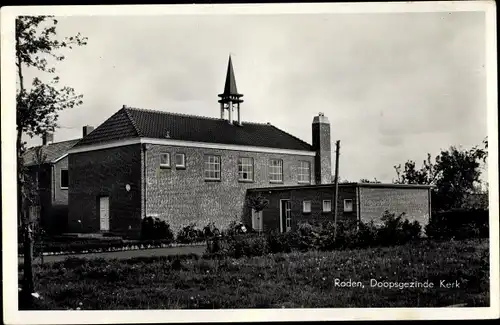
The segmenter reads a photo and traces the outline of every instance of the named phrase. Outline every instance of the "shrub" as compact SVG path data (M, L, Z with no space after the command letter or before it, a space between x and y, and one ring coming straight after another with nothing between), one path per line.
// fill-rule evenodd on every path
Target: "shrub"
M192 223L180 229L177 235L177 242L180 243L191 243L200 242L204 240L204 235L203 230L197 228L196 223Z
M417 220L411 223L406 219L402 220L406 213L403 213L398 216L388 211L385 211L382 217L383 224L378 231L377 239L378 243L384 246L400 245L408 242L408 241L416 239L420 237L421 229L420 225Z
M237 235L227 239L227 245L228 243L226 254L231 257L238 258L244 256L250 257L253 256L261 256L266 254L269 252L268 243L265 237L261 236L245 236Z
M315 249L318 247L319 237L320 239L319 231L320 229L308 223L302 223L298 225L297 232L297 248L302 251L306 251L311 249Z
M359 222L358 226L358 230L356 238L356 246L360 248L373 247L379 245L377 240L378 236L378 229L374 223L372 219L371 221L367 223Z
M271 231L267 236L267 243L270 253L288 253L298 246L298 237L296 232L289 232L281 233L277 231Z
M209 222L203 229L203 234L205 238L209 238L220 235L220 232L218 228L216 227L214 222Z
M425 228L425 232L428 237L436 239L446 239L455 238L459 239L474 238L487 238L489 235L489 211L482 209L456 209L452 210L435 213L431 216L430 221Z
M171 229L169 224L164 221L158 218L146 217L142 219L141 228L141 239L144 240L157 240L157 239L174 241L174 235Z
M410 241L413 240L420 238L422 228L419 222L415 220L413 222L409 222L409 220L405 219L402 225L402 238L404 242Z
M249 232L247 227L240 221L232 221L229 225L227 229L223 232L223 236L228 237L234 236L237 235L245 234Z

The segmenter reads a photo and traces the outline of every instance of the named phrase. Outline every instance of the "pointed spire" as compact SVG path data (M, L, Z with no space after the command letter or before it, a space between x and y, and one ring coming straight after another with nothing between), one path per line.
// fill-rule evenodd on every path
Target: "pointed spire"
M223 99L222 100L231 98L233 101L237 100L244 95L238 93L235 78L235 76L232 63L231 55L229 55L228 67L227 70L225 84L223 93L218 95Z
M229 95L237 95L238 93L235 78L234 71L233 69L231 56L229 54L229 58L227 71L225 85L224 90L224 94Z

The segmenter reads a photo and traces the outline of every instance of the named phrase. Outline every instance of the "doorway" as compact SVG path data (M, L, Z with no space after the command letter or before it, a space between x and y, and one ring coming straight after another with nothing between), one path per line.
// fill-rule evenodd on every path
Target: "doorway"
M281 199L280 202L280 232L286 232L291 230L291 207L290 200L288 199Z

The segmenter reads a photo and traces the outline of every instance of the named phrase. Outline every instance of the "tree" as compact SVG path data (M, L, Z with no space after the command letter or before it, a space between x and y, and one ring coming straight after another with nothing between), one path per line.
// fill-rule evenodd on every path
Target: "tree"
M252 196L248 197L247 201L247 205L251 208L258 212L262 211L269 203L269 200L263 197L263 196L257 195L259 196Z
M367 178L363 178L358 181L361 183L382 183L379 181L375 178L373 180L365 179Z
M24 283L23 287L24 301L29 309L32 305L31 296L33 289L33 283L31 265L32 243L32 222L28 219L26 210L29 198L26 182L26 169L23 162L23 156L26 144L23 140L23 134L33 137L42 135L48 132L53 132L57 126L58 112L67 108L72 108L82 104L82 95L77 95L72 87L59 87L59 76L54 76L50 82L45 82L36 76L29 87L25 78L26 69L31 68L50 75L56 72L55 68L50 66L50 60L61 61L66 58L58 52L65 48L71 49L75 46L81 46L86 44L87 39L78 34L60 41L56 39L56 26L58 21L51 16L19 16L15 22L15 43L17 78L16 102L17 160L18 206L18 219L23 224L25 257Z
M483 143L483 147L475 146L468 150L451 146L448 150L443 150L435 157L435 162L432 162L430 153L423 162L422 167L418 170L414 161L407 161L404 166L404 170L401 170L401 165L394 166L398 178L394 182L400 184L421 184L434 185L433 194L433 207L438 210L445 210L464 207L468 198L477 192L478 186L481 182L480 178L481 174L481 164L486 162L487 157L488 141L486 137Z

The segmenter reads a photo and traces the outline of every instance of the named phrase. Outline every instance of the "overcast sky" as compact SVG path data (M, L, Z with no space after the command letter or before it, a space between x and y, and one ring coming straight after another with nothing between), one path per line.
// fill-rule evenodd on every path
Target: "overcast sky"
M455 144L470 147L480 143L487 134L486 117L485 22L484 12L269 15L223 15L124 17L61 17L57 28L60 36L70 36L79 32L88 38L88 45L66 53L66 60L56 66L62 84L73 87L84 96L84 105L60 113L60 124L64 127L56 131L55 140L60 141L81 137L81 127L86 124L97 126L124 105L159 110L215 117L220 115L217 94L222 93L229 52L232 56L238 89L244 96L241 111L243 121L268 122L310 143L312 118L321 111L330 119L332 142L341 139L340 178L355 181L366 178L390 182L395 176L393 166L411 159L420 163L429 151L434 156L441 150ZM41 139L32 139L28 144L40 144Z

